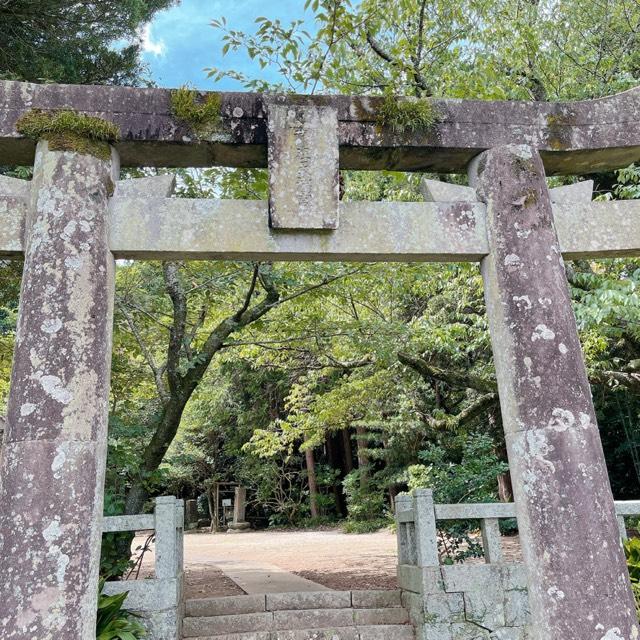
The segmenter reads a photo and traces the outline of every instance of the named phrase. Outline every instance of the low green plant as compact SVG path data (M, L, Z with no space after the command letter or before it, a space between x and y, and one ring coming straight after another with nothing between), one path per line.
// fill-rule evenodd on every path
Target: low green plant
M420 464L408 467L408 485L410 490L421 488L433 488L435 503L461 503L465 502L478 503L498 501L496 477L508 469L508 465L498 459L495 453L493 440L489 435L470 433L460 438L459 451L455 457L450 456L452 452L438 445L430 445L419 453ZM439 534L438 538L439 552L445 565L464 561L470 557L483 557L483 549L475 534L478 529L478 520L438 521Z
M119 127L115 124L103 119L75 112L71 110L49 110L33 109L24 114L16 123L16 130L24 136L36 140L46 139L49 143L49 149L56 151L73 151L84 154L92 155L102 159L109 160L111 152L109 145L119 139Z
M128 592L111 596L103 594L104 580L100 580L99 594L96 628L96 640L137 640L146 637L146 630L140 623L135 620L135 615L123 608Z
M632 582L636 583L640 583L640 538L632 538L624 542L625 553L630 577Z
M381 520L385 518L387 505L383 487L379 486L369 468L361 468L353 471L346 476L343 481L343 488L346 498L349 521L362 522Z
M376 518L378 519L366 520L365 521L349 520L345 521L342 527L343 533L354 534L361 534L372 533L388 527L392 526L393 522L390 518Z
M393 132L400 134L408 132L428 131L434 127L441 118L439 111L429 99L419 98L404 98L400 99L396 96L388 95L384 99L378 113L378 121L379 125L391 128Z
M221 121L221 99L219 94L209 93L204 100L200 100L197 91L185 86L171 92L171 106L172 114L179 120L189 125L193 132L199 135L205 135L214 132L219 128Z
M636 611L640 620L640 538L632 538L624 542L624 547L628 570L635 599L636 605Z

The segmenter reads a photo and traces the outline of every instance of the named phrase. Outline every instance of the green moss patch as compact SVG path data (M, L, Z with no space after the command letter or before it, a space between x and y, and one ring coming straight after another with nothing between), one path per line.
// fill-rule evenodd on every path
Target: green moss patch
M221 98L219 94L208 94L205 99L200 99L198 92L185 86L173 91L171 95L171 107L174 117L188 125L196 135L206 135L219 130L222 121L221 112Z
M49 111L34 109L21 116L16 125L17 131L27 137L35 140L46 139L49 143L49 149L56 151L73 151L107 160L111 157L110 145L119 139L119 127L113 123L99 118L85 115L69 110L53 110Z
M400 98L388 94L384 99L378 114L378 122L380 126L389 127L395 133L401 134L408 132L429 131L440 121L441 115L430 100L418 98Z

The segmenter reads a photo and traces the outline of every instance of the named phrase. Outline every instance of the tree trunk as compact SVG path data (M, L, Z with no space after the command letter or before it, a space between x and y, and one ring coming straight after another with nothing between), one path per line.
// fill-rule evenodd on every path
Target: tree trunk
M316 520L319 516L318 499L318 490L315 466L315 461L313 449L310 447L305 450L305 455L308 479L310 499L310 507L311 517Z
M353 453L352 448L351 435L349 430L350 429L346 428L341 431L342 435L343 446L344 456L344 466L346 474L352 473L353 469Z
M509 471L498 475L497 479L498 483L498 487L499 499L502 502L513 502L513 492L510 472Z
M340 445L336 446L336 442L341 442L342 438L338 439L335 433L328 433L326 439L327 456L329 465L332 469L339 471L339 476L333 482L333 490L336 513L339 517L346 517L346 506L344 502L344 495L342 491L342 480L344 477L344 463L342 455L338 455L343 453L340 449Z
M356 429L357 455L358 461L358 467L360 471L360 484L363 489L368 483L368 472L369 460L366 451L367 446L366 431L365 427L358 426Z
M142 455L142 462L139 475L132 483L127 495L125 505L125 514L132 515L141 513L145 503L149 497L148 482L149 476L158 469L164 457L178 430L186 403L182 398L171 398L165 405L158 417L153 423L157 425L152 438Z

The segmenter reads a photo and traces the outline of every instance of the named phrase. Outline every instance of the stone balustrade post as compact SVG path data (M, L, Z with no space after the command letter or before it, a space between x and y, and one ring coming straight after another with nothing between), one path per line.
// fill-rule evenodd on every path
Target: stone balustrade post
M68 151L50 151L47 141L40 141L37 147L25 234L26 248L14 358L0 476L0 636L3 640L54 639L94 640L102 527L114 293L114 261L108 245L108 199L118 175L118 160L114 150L110 160Z
M471 165L470 178L480 200L487 204L487 228L490 253L480 264L485 284L485 296L520 532L528 577L533 630L536 640L635 640L638 636L638 624L596 419L555 227L542 159L536 150L525 145L497 147L479 155Z
M179 559L177 547L177 511L176 498L171 496L156 497L155 515L156 539L155 543L156 555L155 571L157 579L169 579L176 578Z
M436 567L440 564L439 560L437 536L437 529L433 497L433 493L431 489L416 489L414 493L415 537L417 565L421 567Z
M413 500L411 496L407 494L401 494L396 497L395 504L397 528L397 538L398 560L398 565L407 565L415 563L415 554L411 554L409 526L413 526L413 523L402 522L398 516L404 512L411 511L413 506Z
M486 563L491 564L497 564L503 562L503 556L501 542L501 536L498 518L484 518L480 520L483 549Z

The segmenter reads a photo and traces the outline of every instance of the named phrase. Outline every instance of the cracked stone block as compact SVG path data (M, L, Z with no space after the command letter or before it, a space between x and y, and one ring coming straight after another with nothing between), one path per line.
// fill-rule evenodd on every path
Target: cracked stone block
M505 602L504 606L505 612L505 624L508 626L523 626L529 623L530 619L530 608L528 594L527 590L519 589L505 591Z
M418 628L416 635L417 640L454 640L452 625L448 624L428 623Z
M271 226L276 229L332 230L338 228L339 184L338 126L337 109L330 107L308 106L270 103L268 107L268 154L270 197L270 216Z
M490 590L488 591L477 591L465 593L464 597L466 620L470 622L476 623L490 630L505 626L505 611L503 603L503 593L496 590Z
M445 590L449 592L488 591L493 591L502 585L502 575L500 565L492 565L488 564L478 565L472 565L458 564L460 565L442 566L441 570L444 582Z
M522 627L503 627L492 632L490 636L490 640L528 640L529 636L527 630Z
M465 608L464 597L462 593L453 593L451 594L437 594L425 596L425 620L436 623L442 623L465 622Z
M525 564L520 563L516 563L512 564L503 564L501 567L503 586L505 590L516 589L527 589L527 577Z
M460 623L451 625L451 636L452 640L489 640L490 636L490 631L477 624L466 622L468 623Z

